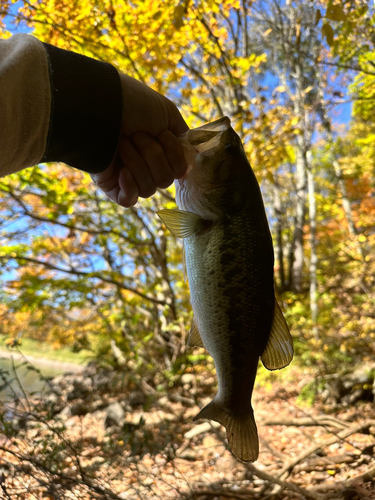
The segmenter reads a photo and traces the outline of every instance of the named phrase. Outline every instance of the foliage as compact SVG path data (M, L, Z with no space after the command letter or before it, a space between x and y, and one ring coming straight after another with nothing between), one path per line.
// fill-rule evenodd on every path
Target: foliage
M166 94L179 105L190 127L227 113L242 138L264 196L275 245L276 288L296 340L297 359L304 364L319 363L323 370L335 371L339 365L371 358L375 327L374 303L373 224L375 209L372 193L374 182L374 40L374 8L369 2L305 2L216 0L123 2L116 0L86 0L82 2L30 0L16 3L2 2L3 35L26 25L38 39L106 61ZM146 373L160 370L172 377L187 365L206 362L183 348L191 318L187 285L181 277L181 244L168 234L154 214L161 206L173 207L173 188L126 211L103 198L86 175L60 165L42 165L0 180L1 246L1 333L16 339L22 335L80 349L90 347L100 356L111 356L111 339L125 353L133 369ZM345 126L337 123L336 108L348 98L354 101L352 121ZM310 313L315 306L317 317Z

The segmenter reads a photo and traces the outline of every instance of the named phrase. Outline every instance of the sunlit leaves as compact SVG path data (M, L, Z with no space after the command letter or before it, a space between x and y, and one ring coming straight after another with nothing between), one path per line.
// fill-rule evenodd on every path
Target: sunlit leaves
M307 291L309 284L306 270L311 254L309 221L306 216L302 229L305 258L302 293L296 295L287 290L283 296L289 321L300 340L299 353L303 353L303 343L311 340L320 362L334 354L332 344L342 345L340 361L356 355L355 332L364 341L370 337L373 324L374 229L375 209L373 200L375 152L375 131L372 125L375 107L374 13L360 0L349 3L327 1L316 4L301 3L302 14L294 15L292 4L283 2L254 3L235 0L148 0L128 2L117 0L85 0L81 2L67 0L22 1L15 21L25 22L41 40L103 60L171 97L179 106L189 126L193 127L227 113L242 139L251 164L261 184L272 230L280 223L280 239L274 241L283 248L286 271L292 265L296 208L304 188L297 190L296 161L310 153L316 183L319 325L319 340L313 336ZM104 199L91 183L88 176L58 164L28 170L0 181L1 243L0 259L6 299L3 328L39 332L42 337L70 343L79 331L101 352L110 350L109 337L130 353L135 366L150 363L155 353L162 366L165 351L180 343L189 322L188 288L182 279L181 244L165 233L154 212L174 206L170 197L158 196L127 211ZM354 120L347 133L332 123L333 139L327 140L322 115L326 110L330 119L335 116L335 102L354 98ZM356 232L351 234L334 160L342 172ZM346 68L356 70L349 96L345 92L351 75ZM312 363L309 353L302 359ZM277 259L276 275L281 266Z
M176 316L176 300L172 286L175 276L180 276L179 266L181 254L177 246L170 255L166 248L166 238L154 211L162 206L160 200L149 201L125 214L125 210L109 201L95 190L87 175L75 170L57 166L30 169L2 180L0 187L0 206L3 207L0 260L7 297L2 319L4 333L13 335L14 331L7 319L18 312L28 313L29 320L19 327L24 334L36 338L39 327L39 338L72 345L80 338L102 350L112 337L126 352L131 346L130 339L124 335L124 322L128 324L137 343L152 332L159 331L159 321L162 316L172 322ZM186 285L182 284L179 302L187 309Z

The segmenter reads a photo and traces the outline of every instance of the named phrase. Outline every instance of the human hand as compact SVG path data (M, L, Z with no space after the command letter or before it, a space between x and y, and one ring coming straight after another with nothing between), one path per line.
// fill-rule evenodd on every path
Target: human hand
M176 137L187 131L188 127L182 117L177 108L170 100L138 81L126 75L120 73L123 97L123 115L120 140L117 152L114 159L107 169L102 172L90 175L95 183L114 201L123 207L131 207L138 201L138 197L146 198L154 194L157 188L166 188L176 179L180 178L185 174L187 167L182 146Z

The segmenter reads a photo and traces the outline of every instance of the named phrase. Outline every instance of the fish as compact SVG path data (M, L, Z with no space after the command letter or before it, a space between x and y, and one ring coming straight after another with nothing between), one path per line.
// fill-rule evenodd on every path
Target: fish
M234 130L228 117L223 118L188 131L179 137L189 166L184 177L175 181L177 209L162 209L157 213L172 234L183 239L183 260L184 274L189 283L191 303L194 315L187 343L191 346L204 347L213 358L218 381L218 390L214 399L197 414L193 419L212 419L225 427L229 447L236 458L244 462L254 462L259 456L259 440L251 401L259 360L270 370L280 369L288 365L293 357L293 341L283 314L275 297L274 286L274 256L272 239L258 182L247 158L240 138Z

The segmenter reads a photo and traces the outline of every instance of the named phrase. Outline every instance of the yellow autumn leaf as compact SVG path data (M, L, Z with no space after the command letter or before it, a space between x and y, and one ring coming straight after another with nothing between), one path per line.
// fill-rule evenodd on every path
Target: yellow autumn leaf
M300 120L299 117L295 117L291 119L290 124L292 126L294 126L298 124Z

